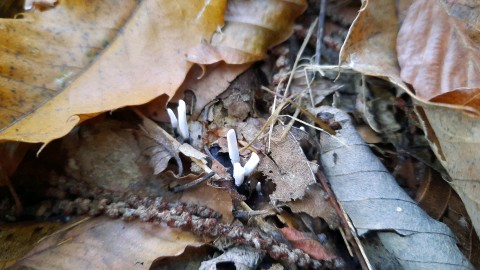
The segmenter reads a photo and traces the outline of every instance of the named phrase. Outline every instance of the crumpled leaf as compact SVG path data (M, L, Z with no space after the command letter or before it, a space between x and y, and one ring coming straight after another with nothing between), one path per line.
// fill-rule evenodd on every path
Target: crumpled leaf
M156 175L162 172L166 169L171 158L174 158L178 166L178 175L183 175L183 165L178 153L180 145L178 141L161 128L155 123L148 118L144 118L142 127L148 137L139 140L141 147L145 152L148 157L147 159L153 170L153 174Z
M457 37L453 39L443 39L444 43L438 43L442 38L442 33L450 35L457 34L476 41L479 32L472 27L474 18L478 17L478 9L473 3L467 4L463 2L429 1L439 3L452 16L446 17L443 11L430 17L431 11L418 13L418 17L411 17L411 21L406 21L402 27L405 32L403 43L396 43L399 27L395 3L387 1L369 0L364 2L359 15L350 29L348 37L342 49L340 57L342 65L352 68L364 74L387 78L391 82L410 95L414 100L417 106L417 113L430 144L438 159L447 170L452 179L451 184L461 197L474 224L477 235L480 235L480 200L479 181L480 169L476 165L480 160L480 152L476 150L479 144L478 135L480 131L480 124L478 120L477 99L477 90L471 86L478 82L473 71L478 68L477 55L470 60L461 62L456 66L444 66L438 67L429 63L422 68L433 72L420 72L433 80L443 80L452 81L452 86L458 89L448 89L448 83L444 88L443 84L432 94L445 94L434 97L430 94L423 89L414 89L420 93L424 92L425 98L415 95L405 84L400 77L400 68L397 62L397 49L405 44L415 44L417 39L427 39L433 41L441 48L448 48L448 44L460 43L458 48L452 51L457 53L471 54L478 50L478 44L467 39L460 42ZM443 23L422 25L424 32L413 35L408 35L408 29L416 27L415 23L422 23L420 19L431 20L441 18L450 24ZM431 60L442 59L450 63L455 60L435 48L437 57L430 57ZM470 90L463 89L461 84L466 78L474 80L469 82ZM410 60L417 62L423 55L411 55ZM459 16L463 11L473 16L464 16L462 24ZM450 73L442 73L443 67L450 67ZM412 49L404 48L404 52L412 52ZM427 4L426 2L418 1L417 5ZM418 9L413 8L408 10L416 13ZM440 74L449 78L439 78ZM456 70L463 70L463 72L457 73ZM444 30L436 28L448 27ZM429 38L429 33L435 34ZM433 97L430 101L425 99ZM434 24L434 30L430 31ZM454 74L461 78L455 78ZM410 62L406 59L405 64ZM458 24L460 28L456 29Z
M328 223L331 228L337 227L340 223L338 216L334 209L326 199L327 194L321 187L318 183L314 183L308 187L303 198L293 201L288 203L288 205L294 213L298 213L302 212L307 214L313 217L319 217L324 219Z
M114 220L104 217L98 217L78 224L69 229L57 232L42 241L21 260L15 265L17 269L22 266L31 269L72 269L149 269L153 261L159 257L174 256L181 254L187 246L202 246L205 242L191 233L157 224L141 222L125 222L121 220Z
M299 16L306 8L307 4L305 0L276 0L254 1L233 0L228 2L227 9L225 13L225 26L214 34L210 42L204 41L197 47L189 52L188 59L193 62L201 64L209 64L218 62L222 60L230 64L241 64L261 60L265 55L267 49L284 41L293 31L293 20Z
M190 2L145 0L140 2L132 0L124 1L117 0L80 2L73 0L64 0L52 9L41 13L37 12L25 14L25 19L0 19L0 46L2 50L0 57L0 89L2 96L0 111L0 140L17 140L31 142L48 142L67 133L80 121L98 113L130 105L143 104L162 94L172 96L183 81L187 72L192 65L184 56L187 51L212 34L215 29L223 23L225 0Z
M316 169L311 166L295 137L289 132L285 138L281 141L274 140L279 139L281 135L286 127L276 126L273 130L272 134L271 149L271 153L263 158L257 169L273 181L276 186L275 190L270 196L271 201L277 201L289 202L287 201L298 199L303 197L308 186L316 182L314 174Z
M302 232L290 227L286 227L284 228L279 228L280 232L284 235L286 239L290 241L293 247L302 250L308 254L313 258L320 260L331 260L335 258L335 256L331 255L327 251L318 240L312 238L307 236Z
M480 14L480 2L464 1L441 1L429 0L427 1L416 1L410 7L406 17L398 33L397 44L398 59L401 69L401 76L404 81L409 83L414 87L416 95L423 99L437 102L469 106L476 110L480 115L480 43L480 32L477 19Z
M191 144L185 143L181 144L167 132L153 121L139 113L142 119L143 123L143 127L149 136L159 144L162 145L162 149L168 152L173 156L178 156L178 153L181 153L190 158L198 160L200 163L207 164L206 160L207 156L190 145ZM181 161L178 157L177 161L180 167Z
M468 269L474 269L470 263L458 249L454 235L446 225L433 219L424 212L405 192L357 133L347 113L330 107L321 107L323 114L332 117L334 122L338 123L341 127L337 132L336 138L321 133L321 158L325 175L329 181L338 201L349 216L357 232L361 236L369 231L376 232L385 248L394 254L401 265L406 269L437 268L441 265L453 266Z

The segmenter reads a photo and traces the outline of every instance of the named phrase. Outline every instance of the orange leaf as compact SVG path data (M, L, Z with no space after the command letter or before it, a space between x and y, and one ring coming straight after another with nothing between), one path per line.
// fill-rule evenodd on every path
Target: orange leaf
M214 30L223 23L225 0L202 1L136 0L101 0L91 1L63 0L54 8L45 12L26 13L25 19L0 19L0 46L2 50L0 57L0 140L14 140L32 142L48 142L66 134L83 118L102 112L130 105L143 104L162 94L172 96L182 82L192 64L185 57L186 53L204 39L209 39Z

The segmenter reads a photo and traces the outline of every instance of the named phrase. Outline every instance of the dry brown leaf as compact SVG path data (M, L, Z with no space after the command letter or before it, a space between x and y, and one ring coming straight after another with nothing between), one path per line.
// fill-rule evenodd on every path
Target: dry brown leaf
M192 111L192 119L195 120L199 117L201 112L207 104L214 100L219 95L227 89L232 81L240 74L250 67L252 63L248 63L240 65L230 65L223 62L207 67L209 68L197 66L192 67L187 75L185 80L176 93L174 97L172 97L171 101L176 101L182 98L187 90L191 90L195 95L194 107ZM168 122L169 119L165 109L165 106L168 101L168 96L161 96L142 106L141 106L146 115L157 121Z
M291 242L293 247L297 248L304 251L308 254L313 258L320 260L331 260L336 257L328 253L318 240L312 238L307 236L302 232L290 227L286 227L279 229L281 233L285 236L285 238Z
M138 162L142 150L139 146L134 132L132 129L132 124L125 121L122 122L109 119L103 119L93 123L89 123L81 126L76 132L72 132L62 140L62 149L66 152L67 158L65 169L67 175L79 181L85 182L91 185L114 190L126 190L132 185L140 183L147 177L149 172L143 171L141 166Z
M16 268L23 267L39 270L46 269L149 269L153 261L159 257L175 256L181 254L187 246L202 246L204 242L190 233L162 225L142 222L126 222L119 220L114 220L104 217L98 217L78 224L70 229L56 233L45 239L16 264Z
M480 115L480 47L478 43L480 39L480 33L476 19L480 16L480 3L468 1L417 1L411 6L398 35L398 42L397 47L402 79L413 85L417 96L421 98L445 104L460 105L469 114L431 105L423 106L425 114L421 114L425 127L432 127L427 134L440 161L454 180L451 184L463 200L478 234L480 235L480 169L477 165L480 160L480 153L476 150L479 146L480 123L478 119Z
M398 60L401 67L401 76L404 81L409 83L414 87L416 95L422 99L429 100L436 97L435 101L473 107L480 115L480 43L480 32L477 19L480 15L480 2L470 1L444 1L427 0L414 2L409 10L398 35L397 42ZM447 93L446 98L440 95ZM470 93L472 89L475 93Z
M432 103L423 98L417 96L405 85L400 77L400 69L397 63L397 47L403 46L401 42L396 43L398 31L398 20L394 2L375 0L369 0L364 2L359 15L350 29L349 34L340 54L341 64L367 75L385 77L411 96L419 107L417 112L422 120L423 128L435 154L453 179L452 185L463 200L477 232L480 236L480 198L479 183L480 167L475 165L480 162L480 152L476 150L479 144L480 124L477 118L465 113L465 111L477 114L476 110L466 106L476 106L477 90L473 89L468 95L463 88L463 93L453 93L438 97L432 101L445 101L453 96L459 100L451 100L445 103ZM413 17L409 27L408 22L404 22L405 38L411 38L411 42L415 43L419 36L427 36L431 33L438 34L444 30L430 32L432 24L426 25L423 33L415 35L408 35L407 30L415 27L415 21L421 22L420 17ZM469 63L461 63L453 69L462 69L467 73L461 76L468 78L475 78L468 75L479 66L475 55L473 66L468 69ZM470 10L467 5L454 5L457 10L451 9L453 13L464 10L475 14L479 8ZM444 79L459 83L463 80L451 78L456 73L452 71L451 75L447 73ZM459 51L467 49L466 53L472 53L478 45L471 47L458 47ZM433 80L443 80L436 77L443 73L434 70L431 74ZM450 23L455 22L453 29L459 23L457 18L444 19ZM474 17L467 16L465 20L467 25L473 25L470 21ZM441 54L437 51L438 58L448 60L447 55ZM468 37L473 37L473 28L469 28ZM434 65L425 67L427 69L434 69L441 68ZM413 10L419 16L423 16L423 10L418 14L418 8ZM412 53L411 60L420 58ZM450 33L452 24L444 32ZM417 1L418 5L427 4L423 1ZM447 39L448 42L458 42L458 40ZM445 27L444 23L440 23L438 27ZM440 49L448 45L441 43ZM422 88L414 90L422 92ZM436 15L432 17L424 17L434 19ZM466 34L460 30L459 34ZM462 87L456 83L455 87ZM456 89L448 89L445 91L451 91ZM425 15L430 15L429 10Z
M181 85L180 90L187 89L192 90L196 95L196 100L195 107L192 113L192 117L195 119L199 116L202 109L210 102L227 89L235 78L250 67L250 63L239 65L229 65L224 63L220 63L217 65L208 69L207 73L199 79L198 79L201 74L198 69L193 69L182 86Z
M98 113L129 105L143 104L162 94L173 96L192 64L185 57L185 53L204 39L208 39L214 30L223 23L225 1L219 0L205 2L199 1L164 1L147 0L139 2L134 0L122 1L116 0L83 2L75 0L63 0L54 8L46 12L26 14L23 20L0 19L0 46L2 50L0 57L0 90L3 96L0 111L0 140L16 140L32 142L47 142L64 135L82 119Z
M217 31L213 36L210 43L205 41L199 46L189 52L188 57L192 62L203 64L209 64L218 62L222 60L230 64L241 64L261 60L265 55L267 49L285 40L293 31L292 21L296 18L306 9L308 3L304 0L276 0L254 1L233 0L229 1L225 15L225 26Z
M276 186L275 190L270 196L271 201L277 201L289 202L287 201L298 199L303 197L308 186L316 182L314 174L316 168L312 168L309 163L298 142L293 135L289 132L287 136L281 141L274 141L280 137L286 127L276 126L273 131L272 135L271 150L270 155L264 157L257 170L261 172L269 179L271 179Z
M308 187L306 191L305 196L301 199L287 203L293 212L298 213L302 212L307 214L313 217L319 217L324 219L328 223L331 228L337 227L340 223L339 217L334 209L326 198L327 194L321 187L320 185L316 183Z
M233 220L232 209L233 211L233 206L231 197L227 191L223 188L216 188L209 185L206 180L204 182L184 191L181 196L180 201L194 204L207 206L216 211L222 214L222 221L226 223L231 223Z

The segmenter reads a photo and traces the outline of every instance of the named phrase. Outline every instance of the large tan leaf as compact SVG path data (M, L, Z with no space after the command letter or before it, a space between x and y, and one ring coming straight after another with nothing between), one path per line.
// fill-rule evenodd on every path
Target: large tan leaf
M400 88L411 95L418 107L419 115L422 120L423 128L435 153L453 180L451 183L464 202L477 232L480 236L480 182L480 169L477 165L480 161L479 143L480 123L478 119L478 90L465 88L478 87L478 74L474 74L478 67L477 55L473 55L478 49L478 34L474 34L478 26L474 27L474 21L478 16L478 3L474 1L468 5L462 5L463 1L445 3L432 0L426 1L417 1L416 5L425 5L420 12L420 6L413 6L409 9L415 16L407 14L402 26L402 39L397 39L399 27L394 1L369 0L364 2L362 9L349 31L349 35L342 49L340 57L341 64L368 75L385 77ZM412 93L400 76L400 68L397 62L397 47L400 54L410 52L410 57L401 56L402 71L411 64L417 65L417 75L436 84L436 88L422 82L408 81L414 84L416 94ZM434 12L428 10L439 3L445 9ZM454 66L450 66L454 62L453 55L465 59ZM459 17L459 12L465 12L463 27ZM446 49L455 44L450 55ZM423 30L419 33L416 28L417 22ZM428 51L423 51L421 45L428 46ZM444 10L457 15L450 17ZM446 22L435 22L437 18ZM443 65L444 60L451 63ZM431 51L436 57L430 56ZM444 33L448 37L441 37ZM419 62L424 61L423 66Z
M26 18L21 20L0 19L0 95L0 140L15 140L31 142L47 142L64 135L83 118L101 112L129 105L142 104L162 94L173 95L192 64L185 59L187 51L209 37L218 26L222 25L225 6L225 0L202 1L134 0L83 1L79 0L63 0L53 9L43 13L26 14Z
M164 225L138 222L125 222L121 220L112 220L105 217L100 217L86 221L66 230L60 231L51 235L42 241L31 251L17 263L17 269L21 266L31 269L149 269L153 261L160 257L175 256L181 254L187 246L201 246L204 242L191 233L168 227Z

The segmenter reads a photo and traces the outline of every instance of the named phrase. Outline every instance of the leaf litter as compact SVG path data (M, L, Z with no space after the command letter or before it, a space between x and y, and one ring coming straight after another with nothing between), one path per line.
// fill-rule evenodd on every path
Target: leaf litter
M138 171L137 181L119 185L112 180L113 188L96 187L95 180L89 182L59 181L53 185L59 201L43 208L46 217L50 211L62 215L99 214L131 220L138 220L166 224L163 228L181 228L196 246L211 242L226 254L234 254L237 248L242 252L249 250L258 256L249 267L257 267L266 257L303 267L322 267L331 268L344 267L346 263L367 266L383 262L379 255L391 253L389 264L413 268L423 266L423 260L448 254L440 264L454 262L469 268L468 262L455 246L455 240L448 228L428 218L403 191L394 185L395 181L382 181L377 185L392 184L381 192L366 188L372 183L350 181L340 186L336 178L346 176L332 173L332 169L347 170L360 156L365 157L364 164L382 164L371 156L338 154L362 144L357 137L345 140L344 123L330 122L330 127L316 118L329 119L322 108L302 108L311 100L315 106L331 101L331 92L340 102L342 89L333 87L318 98L311 96L310 70L320 70L322 75L332 76L332 67L296 64L289 78L296 88L292 95L282 96L283 80L271 99L265 99L265 91L252 84L253 95L249 96L245 89L249 84L239 87L240 92L218 96L226 86L218 87L211 97L217 97L219 102L211 102L204 111L204 118L191 117L191 127L197 131L194 144L180 143L169 132L168 124L158 125L138 112L141 118L119 117L132 123L127 127L120 125L121 139L113 139L109 147L121 146L129 161L145 154L151 164L134 164ZM241 153L242 160L247 158L252 151L262 156L259 169L241 187L235 188L227 172L230 165L216 160L219 152L209 153L208 148L217 147L227 152L222 129L235 128L239 134L239 144L246 147ZM328 129L333 136L324 131L320 132L322 141L336 146L332 157L319 156L313 149L318 147L311 144L307 147L290 132L299 123L303 123L310 140L316 140L318 135L314 130ZM342 237L347 244L346 249L360 261L356 263L340 257L339 247L329 248L327 253L321 250L336 237ZM266 113L258 103L267 101L267 109L274 98L279 104L266 122L254 118ZM420 247L427 242L429 247L418 252L417 262L411 262L403 250L411 249L412 245ZM317 181L325 188L325 182L312 172L319 170L325 171L335 193L323 190ZM391 177L386 169L371 169L373 181ZM155 107L148 105L140 109L156 120L163 120ZM138 266L149 268L156 256L173 256L161 251L164 255L145 256ZM393 219L384 217L412 211L421 219L413 220L411 215L404 219ZM18 262L19 266L46 262L34 255ZM70 238L50 239L56 243L51 248L53 256L63 248L63 242ZM129 222L135 238L140 235L143 222ZM374 254L369 243L373 239L379 240L384 251ZM389 200L402 204L385 212L380 206ZM449 243L439 249L439 255L424 251L441 242ZM223 261L241 264L248 262L240 254ZM213 171L221 172L192 187L189 185ZM191 113L199 115L204 105L195 109L195 101L190 101ZM358 213L372 209L376 213L367 220ZM356 205L345 199L348 194L355 194L354 199L361 199ZM179 194L171 193L172 187L189 186ZM61 193L80 196L71 202ZM168 97L163 96L157 102L162 109ZM82 237L82 232L90 230L85 227L74 238L73 243ZM118 221L101 221L99 227L112 223L124 224ZM114 138L115 131L107 128L106 137ZM42 249L32 252L52 259ZM299 72L307 83L296 84ZM106 240L114 236L109 234L112 230L108 229L103 232ZM180 242L177 254L182 253L186 245ZM201 96L201 105L212 99ZM111 260L123 266L122 261L116 259L114 254ZM288 240L280 235L280 231L287 232ZM350 180L359 180L352 171ZM265 126L273 126L270 135ZM183 178L173 172L185 172ZM364 232L376 232L372 238ZM244 101L243 105L234 101L239 98ZM119 252L124 252L129 247L119 248ZM102 262L90 261L98 267ZM174 100L182 96L179 90ZM128 146L138 149L128 152ZM105 169L116 165L102 165ZM138 124L143 122L143 128L138 128ZM383 232L392 228L395 232ZM87 241L93 241L86 233ZM381 172L385 177L376 177ZM79 254L70 254L74 259ZM158 186L148 189L148 185ZM102 158L109 159L108 154Z

